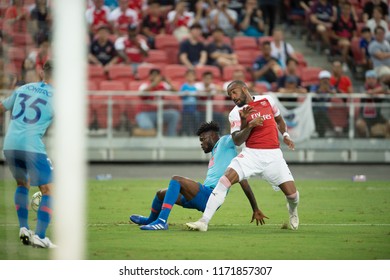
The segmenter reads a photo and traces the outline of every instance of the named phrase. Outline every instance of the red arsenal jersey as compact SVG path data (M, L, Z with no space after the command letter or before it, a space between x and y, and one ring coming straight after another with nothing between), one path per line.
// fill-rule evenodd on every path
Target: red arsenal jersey
M246 142L246 146L249 148L260 149L275 149L280 147L279 143L278 134L278 129L277 124L274 118L280 115L280 112L272 98L267 95L262 96L254 96L254 100L247 105L254 107L251 115L247 119L248 124L252 120L258 117L263 117L264 121L262 126L258 126L253 128ZM229 119L231 126L231 133L241 130L241 120L239 114L239 112L242 108L235 106L229 115Z

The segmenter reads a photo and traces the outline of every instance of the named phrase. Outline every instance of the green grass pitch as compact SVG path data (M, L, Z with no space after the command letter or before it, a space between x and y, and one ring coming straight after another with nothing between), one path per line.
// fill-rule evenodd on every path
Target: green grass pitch
M194 232L185 230L184 226L185 222L197 220L201 216L201 212L174 206L169 221L169 231L140 231L138 226L129 223L129 214L148 214L152 200L156 191L167 186L169 180L155 180L130 179L126 180L99 181L91 180L88 183L87 226L87 259L97 260L106 259L135 259L139 260L158 259L212 259L295 259L299 260L390 259L390 182L376 181L363 182L303 180L295 182L300 191L301 201L299 208L300 226L298 231L281 229L281 225L289 220L284 197L281 192L276 192L265 182L254 178L250 181L261 209L270 218L265 226L258 226L249 223L252 212L249 204L239 185L233 186L224 204L211 221L208 232ZM3 200L0 205L0 259L50 259L49 250L40 250L24 246L19 242L17 220L13 204L14 185L1 183L0 188L4 190ZM30 224L34 229L36 216L35 212L30 212ZM34 194L35 188L29 194Z

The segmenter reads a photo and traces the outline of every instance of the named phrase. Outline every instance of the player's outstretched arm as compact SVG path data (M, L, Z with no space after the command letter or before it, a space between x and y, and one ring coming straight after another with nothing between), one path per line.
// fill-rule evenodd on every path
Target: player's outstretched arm
M252 223L255 219L258 226L260 222L261 225L265 224L264 218L267 218L268 220L268 217L264 215L260 209L258 207L256 199L250 186L247 180L243 180L240 182L241 188L242 188L250 203L253 211L251 222Z
M279 131L280 131L283 136L283 142L287 145L289 149L293 150L295 149L295 145L294 143L287 132L287 127L285 122L282 116L280 115L274 118L278 126Z
M1 101L0 103L0 114L1 114L6 111L5 107L4 106Z

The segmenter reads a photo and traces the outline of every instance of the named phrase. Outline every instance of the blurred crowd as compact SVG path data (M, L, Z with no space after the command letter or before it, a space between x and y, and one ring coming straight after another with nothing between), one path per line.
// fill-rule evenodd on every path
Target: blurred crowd
M88 47L88 89L92 91L137 91L143 93L137 96L117 95L118 106L114 108L114 126L120 126L125 115L132 128L132 135L151 136L156 134L157 113L156 96L153 92L161 91L178 92L168 97L162 113L166 136L193 135L199 123L206 118L206 109L201 100L214 99L213 117L227 131L226 114L231 109L219 103L227 99L224 91L231 80L238 79L246 81L253 92L297 93L303 96L310 91L318 94L347 93L366 93L373 97L359 100L359 109L356 119L356 135L360 137L390 137L390 119L375 105L384 102L379 96L390 93L390 20L388 2L379 0L316 0L312 1L260 0L177 0L89 0L84 15L89 28L85 38ZM23 84L40 80L42 65L51 55L52 25L51 0L2 0L0 6L1 45L0 68L0 88L12 89ZM337 111L336 117L326 109L316 106L313 110L315 116L318 137L346 133L349 122L347 109ZM331 67L327 70L310 63L298 49L285 39L284 32L299 32L305 31L308 45L330 59ZM91 129L107 128L107 119L100 116L105 98L90 96L89 125ZM364 87L359 88L353 85L354 79L364 79ZM339 99L317 98L318 102L328 101L338 103ZM283 99L288 102L300 102L298 97Z

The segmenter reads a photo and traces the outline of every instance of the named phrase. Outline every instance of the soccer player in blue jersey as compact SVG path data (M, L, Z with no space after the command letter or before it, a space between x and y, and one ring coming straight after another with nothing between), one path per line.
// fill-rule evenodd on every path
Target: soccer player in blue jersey
M11 96L0 102L0 113L7 110L11 110L11 119L7 133L4 140L3 152L7 163L16 181L17 186L14 198L15 205L20 227L19 236L24 245L31 245L42 248L51 248L56 247L46 235L46 231L50 222L52 207L52 166L50 160L47 156L45 147L42 138L53 119L53 107L52 103L53 89L51 85L53 66L51 61L47 61L43 67L43 82L31 83L22 86L13 92ZM37 213L37 224L35 233L30 229L28 221L29 205L29 193L30 185L34 186L38 186L42 194L42 198Z
M230 135L219 137L219 125L214 121L202 123L197 132L201 143L201 147L205 153L211 153L211 158L208 165L208 169L206 178L203 184L182 176L173 176L167 189L159 190L156 194L152 203L151 211L149 217L145 217L138 215L134 215L130 216L130 220L136 224L141 225L140 229L145 230L168 230L168 218L174 203L185 208L196 209L202 212L204 211L209 197L220 178L231 161L237 154L235 145ZM253 212L251 223L255 220L257 224L264 224L264 218L268 218L261 211L258 207L257 203L249 184L245 179L240 184L247 197L250 202Z

